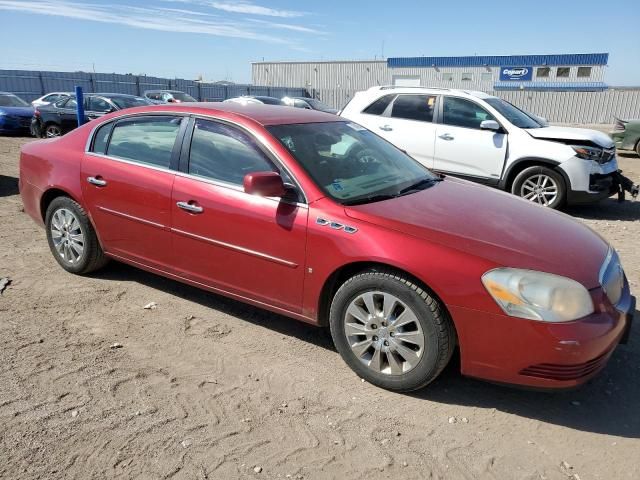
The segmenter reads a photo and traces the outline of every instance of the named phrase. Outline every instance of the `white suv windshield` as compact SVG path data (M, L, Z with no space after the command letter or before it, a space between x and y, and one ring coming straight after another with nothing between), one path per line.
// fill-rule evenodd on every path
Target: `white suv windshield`
M415 192L431 186L440 179L423 166L385 140L355 123L338 122L268 126L268 130L283 144L309 174L320 188L332 198L345 205L352 205L379 201Z
M509 103L499 98L486 98L485 101L505 117L516 127L527 129L534 128L540 128L543 126L535 120L528 114Z

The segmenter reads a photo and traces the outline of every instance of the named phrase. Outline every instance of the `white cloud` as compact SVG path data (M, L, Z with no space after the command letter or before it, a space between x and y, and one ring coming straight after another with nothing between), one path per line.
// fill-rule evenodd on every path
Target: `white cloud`
M296 25L280 23L262 20L256 19L247 19L250 21L257 24L263 25L270 28L274 28L288 30L298 32L315 34L324 36L325 32L308 27Z
M241 19L237 21L224 20L212 15L198 15L199 12L178 9L144 8L119 4L88 4L65 0L0 0L0 10L63 17L98 22L123 25L135 28L173 32L203 34L224 37L239 38L285 44L292 44L289 39L263 33L252 29L249 24ZM272 10L280 16L297 12L278 11ZM305 27L289 29L307 33ZM245 3L239 3L235 7L248 7L252 5ZM185 1L179 3L192 3Z
M306 15L306 12L287 10L279 10L261 6L244 1L234 2L219 2L215 1L210 3L211 6L216 9L228 12L255 15L290 18L300 17Z

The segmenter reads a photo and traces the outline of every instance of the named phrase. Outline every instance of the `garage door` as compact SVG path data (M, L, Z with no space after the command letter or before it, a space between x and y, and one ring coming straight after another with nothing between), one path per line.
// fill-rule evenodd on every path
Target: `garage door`
M416 87L420 86L420 76L393 76L393 85L401 87Z

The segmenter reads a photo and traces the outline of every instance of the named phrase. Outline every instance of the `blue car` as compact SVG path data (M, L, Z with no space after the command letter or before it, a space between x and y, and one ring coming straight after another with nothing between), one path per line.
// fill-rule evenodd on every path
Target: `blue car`
M5 92L0 92L0 134L28 134L30 131L31 120L34 113L34 108L26 102L14 94Z

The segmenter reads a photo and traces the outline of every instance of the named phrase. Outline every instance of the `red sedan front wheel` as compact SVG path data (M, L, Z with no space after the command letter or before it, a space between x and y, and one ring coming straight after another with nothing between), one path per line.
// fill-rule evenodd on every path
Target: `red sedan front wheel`
M337 349L348 365L364 379L383 388L399 391L409 391L422 388L435 379L450 360L455 344L455 334L453 324L440 304L422 288L398 272L368 271L350 278L339 288L332 302L330 313L330 324L332 336Z

